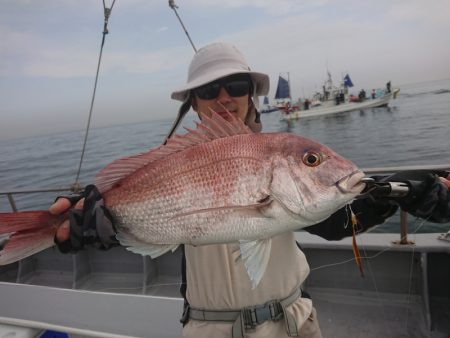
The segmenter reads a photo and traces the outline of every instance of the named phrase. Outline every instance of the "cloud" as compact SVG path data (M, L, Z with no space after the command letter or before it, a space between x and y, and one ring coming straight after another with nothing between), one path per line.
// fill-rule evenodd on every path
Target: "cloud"
M296 14L303 11L308 8L316 8L325 6L331 2L330 0L304 0L300 1L286 0L233 0L221 1L199 0L192 0L188 3L190 7L212 8L216 10L225 9L253 8L265 11L267 14L276 16L290 14ZM186 5L184 5L182 9L186 10Z
M403 21L408 21L422 23L428 25L443 25L448 26L449 22L450 4L449 0L436 0L425 2L421 0L401 1L398 0L391 3L386 15L387 18L394 21L398 20Z
M0 76L13 76L63 78L90 76L94 73L98 59L98 46L92 46L88 44L78 46L77 43L58 44L40 35L29 32L14 31L4 27L0 27L0 40L4 42L0 57L1 63ZM175 57L173 55L182 55L185 50L184 46L180 48L166 49L151 52L141 51L109 51L102 56L102 69L104 73L121 71L132 74L151 74L177 67L183 58Z
M166 26L164 26L157 29L157 31L158 33L163 32L168 30L168 27Z

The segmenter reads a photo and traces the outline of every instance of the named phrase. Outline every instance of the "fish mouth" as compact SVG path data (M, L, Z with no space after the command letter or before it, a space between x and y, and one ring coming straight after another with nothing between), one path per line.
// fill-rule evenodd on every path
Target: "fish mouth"
M360 170L355 170L355 171L348 175L342 178L336 182L336 185L339 191L345 194L351 193L352 194L356 194L356 195L362 192L365 187L365 182L364 184L361 180L365 177L365 174Z

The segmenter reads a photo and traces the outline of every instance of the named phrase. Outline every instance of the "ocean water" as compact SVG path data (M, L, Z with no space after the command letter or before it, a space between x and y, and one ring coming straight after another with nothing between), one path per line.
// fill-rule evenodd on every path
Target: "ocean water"
M361 168L415 165L446 164L450 163L450 80L441 80L400 86L400 95L385 108L376 108L344 113L336 115L307 118L289 122L280 121L280 114L276 112L262 115L263 132L289 132L309 137L329 146L342 155L352 160ZM0 142L0 191L9 191L31 189L68 187L74 182L79 163L84 135L84 131L79 131L36 137L4 141ZM94 129L90 131L80 179L83 186L92 182L96 172L115 159L146 151L160 144L173 122L168 119L141 123ZM38 193L34 194L18 194L14 196L18 210L26 210L47 208L58 194L54 193ZM410 219L410 232L444 232L450 228L450 224L438 225ZM385 232L398 232L398 217L394 216L387 223L377 227L376 231ZM4 212L12 210L6 196L0 196L0 211ZM195 116L191 112L183 124L191 127Z

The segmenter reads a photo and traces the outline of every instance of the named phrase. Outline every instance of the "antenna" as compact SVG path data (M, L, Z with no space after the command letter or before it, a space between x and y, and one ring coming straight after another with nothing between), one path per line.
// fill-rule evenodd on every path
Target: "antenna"
M176 10L178 7L175 3L175 1L173 0L169 0L168 3L169 3L169 7L174 11L189 41L193 48L196 53L197 51L197 50L189 34Z

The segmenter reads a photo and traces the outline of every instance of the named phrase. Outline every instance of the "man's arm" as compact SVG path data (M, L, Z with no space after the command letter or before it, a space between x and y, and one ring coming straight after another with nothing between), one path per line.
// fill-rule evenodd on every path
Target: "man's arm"
M328 240L339 240L345 237L352 235L352 225L351 221L352 213L356 216L357 224L355 229L357 233L363 232L376 225L383 223L396 212L399 206L412 215L426 220L431 222L440 223L450 222L450 175L440 172L439 173L427 171L404 171L390 176L376 177L376 180L383 181L390 181L405 182L412 181L416 182L414 191L402 198L368 198L355 200L353 203L339 210L324 221L309 227L303 228L310 233L315 234Z

